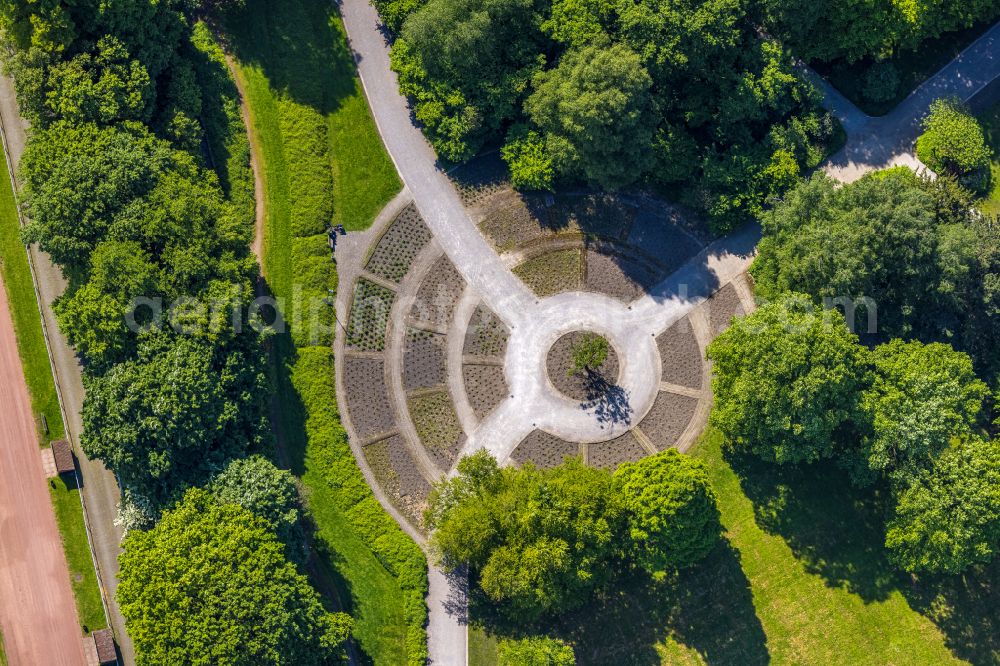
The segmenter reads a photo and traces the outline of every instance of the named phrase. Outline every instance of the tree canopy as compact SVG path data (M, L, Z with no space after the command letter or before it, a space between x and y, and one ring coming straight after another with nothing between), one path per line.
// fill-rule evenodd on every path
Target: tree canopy
M899 496L894 513L888 524L886 543L891 559L906 571L957 574L973 564L990 561L1000 548L1000 444L971 437L963 437L954 441L934 462L931 468L922 470Z
M874 371L872 384L862 396L861 405L871 425L871 434L863 441L864 456L870 469L876 472L888 474L893 480L907 482L921 468L931 465L935 457L949 445L953 438L964 436L972 432L985 400L989 395L988 386L976 377L970 357L942 343L924 344L918 341L905 342L898 339L876 347L871 356Z
M302 511L301 503L294 479L290 472L278 468L266 458L260 455L253 455L248 457L234 460L212 479L209 488L219 501L238 505L263 519L283 542L290 543L295 536Z
M133 531L125 538L117 597L140 664L167 664L300 665L337 663L344 658L342 645L351 629L349 617L327 613L307 581L285 557L284 548L262 519L237 505L220 503L203 491L191 489L174 509L165 512L159 523L147 532Z
M932 102L928 114L923 120L924 133L918 138L916 148L918 157L934 171L949 173L958 176L978 175L981 180L988 171L991 152L986 143L983 128L958 99L937 99Z
M625 510L629 541L635 562L649 573L657 576L690 566L702 559L718 544L722 530L715 494L711 487L704 464L671 449L635 462L623 464L614 473L615 486Z
M499 666L573 666L577 663L572 647L556 639L541 637L533 637L519 640L505 639L499 642L497 653Z
M733 325L710 344L706 354L713 364L712 384L715 400L710 422L722 431L732 445L747 449L764 459L779 463L813 461L838 455L840 444L856 425L860 416L859 397L866 380L866 355L838 312L824 312L806 297L790 294L777 301L763 305L747 317L734 320Z

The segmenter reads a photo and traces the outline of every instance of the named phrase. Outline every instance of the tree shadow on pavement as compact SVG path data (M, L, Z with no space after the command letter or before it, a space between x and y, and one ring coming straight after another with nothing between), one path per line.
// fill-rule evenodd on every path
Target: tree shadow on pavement
M633 411L630 404L628 392L621 387L605 378L601 373L587 368L585 382L586 399L580 406L586 411L592 411L599 423L613 425L630 425Z

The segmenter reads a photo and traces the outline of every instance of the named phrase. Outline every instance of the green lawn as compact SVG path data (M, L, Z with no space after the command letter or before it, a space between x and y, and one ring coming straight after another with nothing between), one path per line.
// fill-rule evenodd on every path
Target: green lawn
M98 629L106 628L107 622L99 591L98 583L88 542L79 490L74 487L70 488L60 476L49 480L49 488L63 540L64 549L67 557L72 586L76 600L79 617L84 632L88 633Z
M330 4L295 0L279 3L250 0L244 15L230 19L226 32L249 111L264 186L265 218L262 268L271 292L286 299L301 288L306 296L324 296L337 286L335 266L330 260L324 233L328 225L339 223L352 230L366 228L385 204L399 191L400 183L379 138L360 87L339 21ZM414 640L412 617L407 612L405 585L386 567L385 554L371 543L372 511L381 512L364 483L356 487L360 474L348 449L321 427L324 419L336 420L330 329L312 336L292 321L291 334L280 335L273 341L275 398L272 413L283 458L303 483L316 537L313 544L318 554L310 564L312 579L328 598L355 617L354 639L365 663L393 665L406 663L408 641ZM332 308L322 304L322 322L332 324ZM333 409L331 414L320 413L317 403ZM422 643L422 628L415 636Z
M279 3L249 0L246 10L228 22L227 27L232 39L231 46L245 82L252 109L256 112L263 104L276 108L278 114L254 114L260 143L279 141L282 135L301 135L309 144L310 157L320 155L329 167L326 178L332 185L318 192L302 186L303 197L319 197L324 192L329 201L311 202L320 208L330 207L328 222L344 225L348 230L365 229L385 204L401 187L396 171L383 146L367 105L344 34L342 24L331 3L294 0ZM293 192L299 183L290 183Z
M1000 103L977 115L984 129L987 141L993 152L993 158L991 164L991 190L982 202L980 206L984 212L995 215L1000 214Z
M64 428L53 378L26 252L19 239L19 222L7 170L6 156L0 150L0 266L7 291L23 367L35 414L44 414L49 434L44 434L38 417L40 445L64 437ZM50 488L58 525L69 565L72 586L81 623L87 632L107 626L84 522L79 490L67 488L61 479L54 479Z
M596 603L538 630L573 642L579 664L756 664L893 665L995 664L1000 656L1000 622L994 617L1000 604L1000 566L956 579L918 580L903 576L887 564L882 545L881 506L876 493L854 491L843 474L828 465L784 470L752 461L731 459L722 453L720 434L709 430L691 454L707 464L726 530L724 542L703 562L663 586L642 578L627 579ZM478 632L470 633L471 666L495 665L495 647ZM473 608L474 618L488 617L482 610Z
M916 51L901 51L888 60L898 68L900 83L897 95L892 99L882 102L872 102L862 95L865 74L873 62L870 58L851 63L836 61L828 63L814 62L812 66L864 112L873 116L884 115L893 109L924 81L936 73L995 23L995 19L977 24L967 29L945 34L935 39L925 40Z

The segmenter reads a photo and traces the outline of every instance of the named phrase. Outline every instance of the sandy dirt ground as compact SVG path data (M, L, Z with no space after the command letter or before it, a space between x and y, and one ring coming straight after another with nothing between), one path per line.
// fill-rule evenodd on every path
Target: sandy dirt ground
M36 666L45 664L68 666L85 664L81 632L70 584L68 569L43 471L29 396L23 375L5 289L0 283L0 629L3 633L6 655L11 666Z

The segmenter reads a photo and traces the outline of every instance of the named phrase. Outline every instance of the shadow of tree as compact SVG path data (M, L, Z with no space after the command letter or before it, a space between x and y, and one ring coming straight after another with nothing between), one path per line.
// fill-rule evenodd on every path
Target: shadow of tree
M960 576L936 577L932 576L914 577L909 585L903 588L904 595L912 606L936 624L944 634L946 644L956 656L978 666L988 666L1000 663L1000 564L1000 560L994 560L991 564L975 568Z
M261 68L274 88L296 102L313 108L324 115L337 109L343 99L354 94L356 90L354 58L339 24L339 16L334 3L303 0L283 0L277 3L266 0L247 0L245 7L230 13L224 21L228 33L231 37L230 49L240 61Z
M573 644L578 665L640 665L664 663L663 644L670 639L694 651L708 664L738 664L745 666L769 663L769 658L764 631L755 611L749 583L742 570L739 554L727 541L722 541L703 562L661 583L640 574L624 574L579 610L531 626L515 625L499 616L491 605L473 590L470 612L473 624L498 637L521 637L539 634L556 637Z
M829 465L780 466L766 463L750 455L728 452L725 458L739 478L744 492L753 504L757 523L764 531L781 536L808 571L822 577L829 586L846 589L868 602L886 599L891 592L901 588L904 582L903 576L888 562L884 546L884 525L888 506L886 489L859 489L852 486L846 473Z
M599 372L587 368L585 382L586 399L581 405L582 409L593 412L599 423L606 424L630 424L633 410L630 404L628 392L616 384L610 381Z

